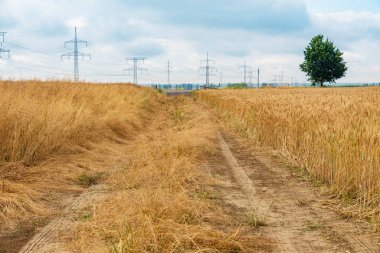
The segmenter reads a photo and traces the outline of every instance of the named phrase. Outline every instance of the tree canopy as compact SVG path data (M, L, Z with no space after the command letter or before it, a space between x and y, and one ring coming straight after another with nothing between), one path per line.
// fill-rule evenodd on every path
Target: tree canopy
M306 48L304 52L305 57L305 61L300 65L300 69L306 73L313 85L317 85L323 86L325 82L334 83L338 79L344 77L348 69L344 61L343 57L343 53L337 48L334 45L329 39L324 40L324 35L318 35L311 39L310 44Z

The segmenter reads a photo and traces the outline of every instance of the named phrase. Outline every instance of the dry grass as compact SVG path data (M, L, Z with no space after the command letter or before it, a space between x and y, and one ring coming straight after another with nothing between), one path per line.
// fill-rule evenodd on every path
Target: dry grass
M307 169L310 174L317 179L330 184L335 193L352 204L354 214L370 219L375 223L379 225L380 217L380 99L380 88L338 88L334 89L306 88L299 89L280 89L204 91L197 93L198 98L214 109L233 127L242 133L254 143L283 151Z
M93 166L102 164L101 160L112 153L117 143L123 143L135 134L137 130L141 129L150 113L151 108L160 100L158 95L152 90L129 85L107 85L28 81L26 82L0 82L0 222L2 228L13 227L21 220L26 220L34 216L45 216L50 211L47 204L53 192L68 190L80 191L74 186L76 177L87 171L91 171Z
M10 247L19 248L33 232L34 223L46 224L51 216L62 215L62 210L73 197L91 185L100 182L109 184L113 190L105 202L89 207L77 213L78 226L67 234L72 249L77 252L242 252L271 247L269 241L257 236L247 235L255 228L238 224L237 220L206 194L199 194L213 183L212 178L200 168L199 163L204 163L217 146L215 141L216 127L210 120L207 112L194 105L189 99L169 100L152 90L130 85L105 85L52 82L31 82L4 82L0 84L0 179L0 238L19 239L17 233L8 232L20 225L28 229L24 241Z
M131 85L124 86L120 85L99 85L83 84L26 82L28 83L6 83L0 85L0 115L1 119L0 126L0 162L21 162L28 165L32 165L45 160L52 155L63 152L75 152L78 147L85 147L91 141L96 142L105 138L126 137L132 134L134 127L139 127L138 110L143 106L148 104L149 96L153 94L145 89L135 87Z
M244 236L239 232L235 218L229 215L214 201L197 193L213 181L208 174L200 169L199 163L205 163L210 153L215 152L216 144L215 134L217 132L207 113L201 110L188 100L184 99L168 103L166 107L166 112L156 115L154 123L131 144L129 155L129 164L109 178L109 182L114 186L115 192L106 202L96 207L91 215L91 219L81 224L70 239L74 251L81 252L211 252L252 252L261 247L269 247L268 242L256 236Z

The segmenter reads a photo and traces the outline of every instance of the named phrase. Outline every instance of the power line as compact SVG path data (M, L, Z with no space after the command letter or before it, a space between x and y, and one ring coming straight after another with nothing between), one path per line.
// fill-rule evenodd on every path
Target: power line
M43 51L38 49L34 49L23 46L17 44L11 43L6 43L8 42L4 43L7 44L13 47L14 47L30 51L42 54L48 55L54 57L56 57L56 55L51 52L48 51L57 51L59 50L60 51L65 48L63 47L58 48L47 50L47 51Z
M205 76L206 80L205 81L205 88L209 87L210 85L210 76L215 76L217 71L217 69L213 66L209 65L211 64L215 64L215 61L209 59L209 55L207 51L207 56L206 60L202 60L201 63L206 65L199 68L199 73L201 73L201 75Z
M42 62L51 65L49 64L57 63L57 62L56 56L57 57L56 55L55 58L52 58L41 55L33 54L26 52L16 50L12 50L12 54L17 55L29 56L30 58L37 59Z
M66 31L70 28L66 27L62 27L58 28L54 27L54 28L41 29L37 30L28 30L30 31L16 30L11 33L14 34L29 34L36 33L34 34L43 33L55 33L59 32Z
M9 45L12 47L18 48L21 50L11 50L17 54L29 56L29 55L40 60L40 64L36 62L23 61L19 61L11 60L11 63L22 66L18 70L23 69L35 72L56 75L62 75L66 76L69 75L65 70L51 67L54 62L57 56L56 54L50 52L37 49L33 49L25 46L19 45L12 43L5 42L3 43ZM90 73L81 72L81 75L89 77L91 76L104 77L121 77L124 75L116 74L97 74L102 70L98 69L96 74ZM120 66L122 64L100 63L97 65L111 65ZM90 68L91 67L96 67L97 64L91 64ZM6 33L0 33L0 39L1 39L3 35L1 35ZM48 51L57 50L65 47L54 49ZM1 46L3 40L0 40L0 46Z
M281 66L281 81L282 87L284 84L284 73L283 66Z
M172 71L172 68L169 60L167 63L166 69L167 73L167 84L168 84L172 83L170 81L170 75Z
M32 56L43 60L47 60L51 62L47 62L43 63L24 61L24 60L19 61L11 60L12 63L14 63L22 65L27 66L27 69L31 70L45 73L50 74L57 74L66 75L64 76L71 75L66 72L64 72L60 73L56 71L66 71L61 69L50 67L53 63L52 59L50 59L38 56ZM95 68L96 73L90 73L81 71L81 76L85 76L89 77L93 76L102 77L121 77L124 75L116 74L100 74L103 69L99 68L95 65L96 66L92 66L93 64L88 67ZM29 54L27 53L23 53L16 51L16 53L27 55ZM50 71L45 71L47 70L52 70ZM50 66L45 66L48 65ZM56 72L51 72L54 71Z
M0 59L4 58L3 55L6 54L7 54L8 58L7 56L8 60L10 57L10 50L2 48L3 44L5 41L5 36L6 32L0 32L0 37L2 37L2 40L0 42Z
M49 58L41 56L36 56L36 54L34 54L31 56L38 58L46 60L50 60L52 61L57 58L57 54L55 54L51 51L56 51L64 49L66 47L63 47L52 49L45 51L40 50L38 49L34 49L27 47L11 43L4 42L7 44L13 47L15 47L29 51L36 53L41 54L48 56L51 56L51 58ZM123 66L124 64L117 63L113 63L103 62L105 63L99 62L93 62L92 65L95 66ZM32 55L28 52L20 51L16 50L12 50L12 52L15 52L21 54L28 55Z
M258 67L257 74L257 88L260 88L260 70Z
M274 83L280 86L292 86L296 83L296 78L293 76L291 76L285 75L285 71L282 65L281 70L282 71L278 74L274 75Z
M274 85L277 85L277 80L278 76L279 75L275 74L273 79Z
M28 63L22 62L20 62L12 60L12 62L16 63L23 66L21 67L31 71L48 74L59 75L69 75L69 73L61 72L63 71L57 72L56 69L48 69L42 66L38 65L32 65Z
M75 26L75 35L74 40L66 41L64 45L66 46L68 44L73 44L74 46L74 51L66 54L61 55L61 60L63 57L67 57L69 59L70 57L74 57L74 79L75 81L79 81L79 56L81 56L84 61L85 57L89 57L91 61L91 54L86 54L78 51L78 44L85 44L87 48L88 44L87 41L78 40L77 33L77 29Z
M127 74L128 76L132 76L133 75L134 84L138 84L138 73L139 71L142 76L143 72L146 72L148 76L148 69L146 69L138 67L138 62L142 60L143 64L146 58L144 57L127 57L126 59L128 63L128 61L132 61L134 66L123 70L123 75L125 75L125 72L129 72Z
M247 79L249 79L249 84L252 84L252 80L253 74L252 67L247 65L245 61L244 64L245 65L239 66L240 71L241 70L243 70L243 72L240 72L238 73L243 75L243 82L244 84L248 84Z
M116 63L106 63L94 62L96 63L92 63L92 65L97 66L124 66L124 64Z

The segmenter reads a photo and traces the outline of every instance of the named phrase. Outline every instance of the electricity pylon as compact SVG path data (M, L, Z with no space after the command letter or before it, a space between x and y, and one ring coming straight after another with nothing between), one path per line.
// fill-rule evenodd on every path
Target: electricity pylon
M172 73L172 68L170 62L171 61L168 61L166 66L167 78L167 84L171 85L169 84L171 84L170 79L171 81L170 77L171 71Z
M2 40L0 42L0 59L4 58L3 55L6 54L7 54L8 58L7 56L8 60L10 57L10 50L4 49L3 50L2 46L5 41L5 36L6 32L0 32L0 37L2 37Z
M282 65L281 70L281 85L284 86L284 70Z
M148 76L148 69L146 69L138 67L138 62L142 60L143 64L146 58L144 57L130 57L126 58L128 64L128 61L132 61L134 66L126 69L123 69L123 75L125 75L125 72L128 72L127 76L131 76L133 75L133 79L134 79L133 83L137 85L138 83L138 72L140 71L141 76L144 72L146 72ZM131 74L132 71L133 74Z
M261 87L260 86L260 70L258 67L257 74L257 88Z
M210 76L215 76L217 71L217 69L213 66L209 65L211 64L215 64L215 62L214 60L210 60L209 57L208 53L207 52L207 56L206 60L202 60L201 63L206 65L199 68L199 73L201 73L201 75L205 76L206 80L205 81L205 88L208 88L210 85Z
M75 26L75 35L74 40L66 41L64 44L65 48L67 44L73 44L74 46L74 51L66 54L61 55L61 60L65 57L67 57L67 59L70 59L70 57L74 57L74 79L76 82L79 81L79 57L82 57L83 61L86 57L89 57L91 61L91 54L87 54L85 53L79 52L78 48L78 44L85 44L86 48L88 45L87 41L79 40L78 41L77 33L77 29Z
M252 79L253 73L252 68L251 66L247 66L246 62L244 62L244 65L240 66L239 69L243 71L238 73L243 75L243 80L244 78L243 82L244 84L248 84L247 81L248 78L250 84L252 83Z
M281 75L274 75L274 79L273 80L275 85L280 84L277 82L281 80Z

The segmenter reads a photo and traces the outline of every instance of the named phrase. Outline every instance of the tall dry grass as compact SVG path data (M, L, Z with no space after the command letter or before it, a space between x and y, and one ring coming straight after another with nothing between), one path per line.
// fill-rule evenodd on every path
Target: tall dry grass
M380 88L375 88L301 88L297 89L279 89L200 91L197 95L199 99L214 109L231 125L246 135L253 143L279 150L284 151L300 164L304 166L311 175L329 184L337 195L349 202L354 202L352 213L371 219L378 224L380 220Z
M95 142L107 138L125 137L130 136L134 128L138 128L141 121L138 117L140 109L149 105L149 100L153 95L152 91L130 85L113 85L79 84L56 82L45 83L37 82L0 83L0 162L22 162L26 164L35 164L42 161L59 152L75 152L78 146L85 147L91 141Z
M132 85L118 84L107 85L76 83L27 81L23 82L5 82L0 82L0 223L5 230L6 225L15 226L15 221L21 219L25 220L36 214L42 215L47 213L46 204L50 195L56 190L64 177L72 176L80 170L75 165L81 163L78 157L70 160L67 156L72 156L91 153L94 148L104 146L108 143L122 142L133 136L147 121L152 109L160 99L153 90ZM67 181L59 190L71 187Z
M207 196L213 180L207 172L201 169L200 163L206 163L209 154L216 151L215 135L216 130L207 113L187 100L170 101L152 90L130 85L77 84L57 82L2 82L0 86L0 182L0 241L5 231L19 224L22 232L24 224L30 219L33 228L27 230L31 235L38 218L50 218L49 205L53 205L57 215L63 215L58 209L73 198L73 192L77 194L84 190L75 181L82 172L101 172L105 174L101 182L111 185L112 190L108 199L104 203L92 204L76 213L76 224L81 224L73 230L67 231L74 252L208 252L249 252L271 247L270 241L251 235L253 228L243 224ZM17 239L17 232L11 236Z
M213 179L206 171L202 170L200 165L207 162L209 154L216 151L216 126L210 119L208 113L191 103L189 98L172 103L166 103L166 112L157 117L152 126L141 134L131 145L129 164L111 177L109 182L114 186L115 192L106 202L98 206L91 211L91 218L81 224L71 236L73 251L84 252L238 252L253 252L260 251L263 247L270 248L270 242L257 236L244 235L245 227L241 226L239 231L236 218L207 197L208 186L213 185Z

